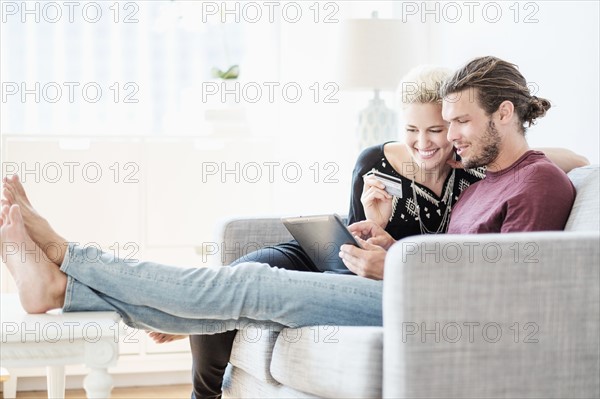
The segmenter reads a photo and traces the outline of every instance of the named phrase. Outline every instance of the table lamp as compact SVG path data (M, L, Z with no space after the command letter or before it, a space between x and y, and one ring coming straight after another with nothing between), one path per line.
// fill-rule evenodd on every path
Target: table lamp
M402 36L402 24L400 20L390 19L379 19L377 12L373 12L371 19L351 19L343 22L341 38L342 42L340 58L341 63L340 84L341 89L352 90L374 90L374 95L367 107L360 112L358 126L358 139L360 149L383 142L397 139L398 132L396 111L387 107L384 101L380 96L380 92L386 90L395 91L403 75L409 69L404 60L411 57L403 51L403 42L410 39Z

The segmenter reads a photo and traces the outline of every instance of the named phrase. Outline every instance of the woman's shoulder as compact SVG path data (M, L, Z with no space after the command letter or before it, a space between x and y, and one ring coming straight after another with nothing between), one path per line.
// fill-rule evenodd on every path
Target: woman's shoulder
M383 157L383 148L384 144L380 144L365 148L359 155L355 164L355 171L366 171L371 169L380 162Z
M383 168L386 169L391 168L397 170L397 166L409 161L410 156L403 142L387 142L386 143L380 144L366 148L360 153L355 166L355 170L363 170L367 171L374 168L379 169Z
M359 155L357 160L357 164L359 161L366 162L370 162L368 161L379 159L379 158L383 153L383 149L385 144L378 144L376 145L370 146L362 150Z
M403 175L402 170L404 169L403 165L410 163L412 164L412 159L410 154L406 146L403 142L391 142L386 144L383 150L384 155L392 166L398 173L398 174Z

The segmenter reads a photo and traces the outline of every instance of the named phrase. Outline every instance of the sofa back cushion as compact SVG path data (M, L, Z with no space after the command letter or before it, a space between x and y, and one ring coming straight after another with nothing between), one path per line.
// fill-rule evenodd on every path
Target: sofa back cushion
M599 165L593 165L574 169L568 175L575 187L577 192L576 198L573 207L566 225L565 230L572 231L600 231L600 190Z
M289 241L293 238L282 223L280 218L241 218L227 221L223 223L219 235L221 239L222 250L221 251L221 264L228 265L250 253L258 250L266 246Z

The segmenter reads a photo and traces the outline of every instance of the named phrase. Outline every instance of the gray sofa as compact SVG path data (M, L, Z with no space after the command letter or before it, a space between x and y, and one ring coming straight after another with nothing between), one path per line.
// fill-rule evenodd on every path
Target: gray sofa
M383 307L384 327L312 327L267 331L236 340L224 385L225 397L326 397L351 398L450 397L461 398L600 397L599 294L600 247L599 170L598 165L575 169L569 175L578 193L565 231L509 234L416 236L402 240L391 248L386 259ZM222 231L222 241L228 249L237 248L224 254L224 265L261 245L285 241L291 238L278 219L237 219L226 223Z

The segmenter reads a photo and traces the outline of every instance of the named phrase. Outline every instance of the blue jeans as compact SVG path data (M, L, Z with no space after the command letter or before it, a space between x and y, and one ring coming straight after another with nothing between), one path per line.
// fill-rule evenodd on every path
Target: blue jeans
M306 273L273 268L266 264L248 263L234 267L190 268L173 267L150 262L141 262L121 259L92 247L85 248L70 244L61 269L68 277L64 308L64 312L87 311L117 311L127 325L135 328L179 334L211 334L258 325L264 328L299 327L310 325L349 325L382 326L382 282L349 275Z

